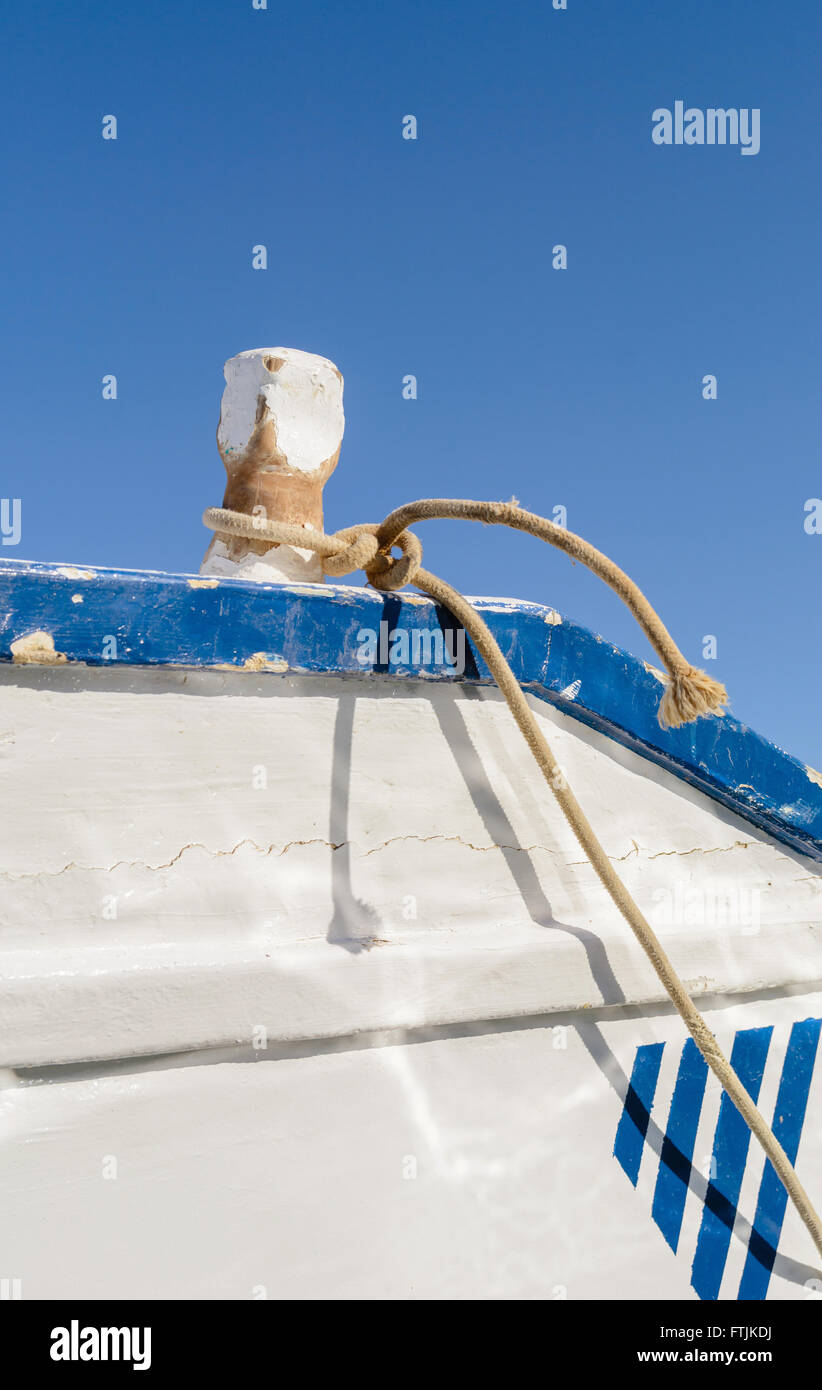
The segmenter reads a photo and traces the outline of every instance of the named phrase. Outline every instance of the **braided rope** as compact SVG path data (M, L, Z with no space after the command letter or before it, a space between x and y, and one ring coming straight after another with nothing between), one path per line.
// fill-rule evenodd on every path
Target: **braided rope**
M339 577L362 567L373 587L388 592L413 584L448 609L467 631L491 671L528 746L581 847L615 905L630 926L705 1061L761 1145L822 1257L822 1224L787 1155L722 1051L684 986L652 928L617 873L567 782L509 665L486 623L460 592L422 567L422 545L408 526L416 521L434 518L458 518L511 526L548 541L588 566L613 588L632 611L668 670L670 678L659 711L660 724L675 726L719 708L727 698L724 687L688 664L645 596L623 571L582 538L512 504L437 499L411 503L392 512L380 525L364 524L330 535L214 507L204 513L203 522L214 531L308 548L323 557L325 572ZM392 545L403 551L401 559L390 555Z

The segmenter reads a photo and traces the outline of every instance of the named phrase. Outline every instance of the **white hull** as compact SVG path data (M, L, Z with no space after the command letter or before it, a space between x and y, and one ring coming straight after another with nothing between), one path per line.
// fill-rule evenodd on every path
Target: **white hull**
M175 1061L147 1070L135 1069L3 1093L4 1267L21 1279L25 1298L253 1299L257 1298L526 1299L696 1299L691 1280L720 1096L710 1084L697 1137L695 1174L685 1207L678 1254L671 1253L651 1215L659 1152L682 1041L679 1020L649 1012L628 1019L620 1009L613 1018L571 1016L483 1026L472 1036L442 1035L428 1041L371 1038L259 1057L244 1064ZM636 1190L611 1154L637 1040L666 1042L659 1094ZM790 1020L822 1011L818 995L722 1006L707 1013L720 1042L729 1047L736 1029L774 1024L771 1066L764 1077L761 1104L771 1115ZM804 1228L789 1207L767 1296L780 1299L813 1298L820 1294L814 1252ZM719 1297L737 1298L764 1162L753 1145L746 1166L737 1227L725 1258ZM799 1167L811 1190L822 1181L822 1151L818 1129L804 1135ZM811 1114L822 1106L818 1074L808 1106ZM564 1050L554 1027L568 1025Z
M497 691L472 685L196 670L86 669L5 669L0 690L5 805L16 807L4 839L0 1034L7 1086L0 1094L3 1269L28 1298L687 1298L739 1296L765 1162L755 1142L743 1158L734 1232L702 1231L722 1094L711 1077L700 1100L675 1253L652 1213L685 1033L650 966L594 874L536 771ZM748 1029L766 1033L759 1105L771 1120L798 1022L822 1017L819 866L687 783L541 700L532 701L572 788L726 1051ZM638 1050L664 1042L635 1183L613 1151ZM812 1241L789 1207L763 1298L809 1298L821 1290ZM822 1193L822 1063L809 1075L797 1168L811 1195Z

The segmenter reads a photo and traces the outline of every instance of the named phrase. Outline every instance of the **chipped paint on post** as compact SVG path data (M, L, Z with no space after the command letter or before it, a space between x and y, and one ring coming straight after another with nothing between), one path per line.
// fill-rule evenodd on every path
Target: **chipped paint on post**
M338 369L327 359L295 349L263 348L239 353L225 364L225 386L216 441L228 476L222 507L245 514L319 531L323 529L322 488L338 463L344 428L343 379ZM241 578L254 581L322 581L321 560L312 550L243 537L216 534L211 541L201 567L201 574Z

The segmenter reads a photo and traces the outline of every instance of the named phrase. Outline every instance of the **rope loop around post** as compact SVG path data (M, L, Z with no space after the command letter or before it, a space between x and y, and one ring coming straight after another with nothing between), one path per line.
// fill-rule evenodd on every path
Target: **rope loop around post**
M421 543L416 535L408 530L404 530L393 540L392 545L397 546L402 552L402 558L396 558L390 554L390 550L380 550L371 564L365 567L367 576L373 588L385 592L394 592L415 581L420 570L423 552Z

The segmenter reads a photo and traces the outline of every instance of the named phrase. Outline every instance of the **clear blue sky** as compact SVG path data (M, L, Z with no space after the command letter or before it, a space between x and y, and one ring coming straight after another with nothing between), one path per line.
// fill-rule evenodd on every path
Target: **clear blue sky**
M243 348L285 345L329 355L344 373L347 426L341 464L326 490L326 527L373 519L414 496L510 497L541 513L565 505L570 526L611 554L644 587L687 654L701 666L703 635L716 635L719 658L707 668L729 686L734 714L821 768L819 600L822 536L805 534L805 500L822 495L820 435L820 188L822 12L818 2L574 0L560 13L549 2L271 3L257 12L249 0L103 0L6 6L2 24L6 202L3 224L3 495L23 498L23 540L5 556L195 571L208 539L199 514L222 497L224 474L214 441L224 360ZM427 565L470 593L522 596L550 604L644 657L645 641L615 597L582 569L533 539L435 522L421 529ZM761 153L751 158L735 147L658 147L651 142L651 113L682 98L690 106L760 108ZM401 119L411 112L420 122L417 142L402 140ZM251 246L269 246L269 270L252 270ZM568 271L551 269L553 244L568 245ZM419 399L402 400L402 376L418 376ZM118 141L100 138L105 114L118 116ZM118 400L102 400L101 378L117 374ZM717 375L718 400L702 400L704 374Z

